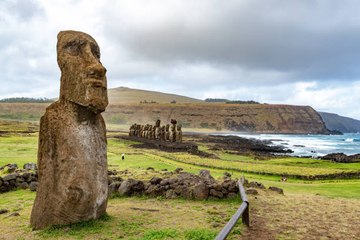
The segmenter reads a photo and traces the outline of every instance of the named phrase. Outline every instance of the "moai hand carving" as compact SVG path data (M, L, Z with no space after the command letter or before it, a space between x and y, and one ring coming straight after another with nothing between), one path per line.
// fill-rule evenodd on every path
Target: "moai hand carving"
M60 97L58 101L50 105L41 119L40 126L38 156L38 184L37 192L31 215L31 224L34 229L41 229L51 225L66 224L98 218L106 212L108 193L107 164L107 152L106 129L104 121L100 113L104 111L108 104L106 70L100 62L100 50L95 40L89 35L81 32L71 31L63 31L58 34L57 51L57 59L61 72L61 80Z

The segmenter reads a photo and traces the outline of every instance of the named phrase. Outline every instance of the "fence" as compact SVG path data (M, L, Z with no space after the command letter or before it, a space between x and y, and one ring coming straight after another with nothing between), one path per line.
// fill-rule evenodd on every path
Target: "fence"
M236 212L224 227L219 233L216 238L216 240L222 240L226 239L237 222L242 215L242 222L248 226L249 227L250 226L249 209L249 203L243 185L243 177L242 180L238 181L239 192L242 200L242 203Z

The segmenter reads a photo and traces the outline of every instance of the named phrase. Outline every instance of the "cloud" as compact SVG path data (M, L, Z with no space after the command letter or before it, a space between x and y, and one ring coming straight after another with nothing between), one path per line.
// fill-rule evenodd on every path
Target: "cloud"
M358 14L360 7L355 0L336 2L332 1L230 0L221 3L215 0L173 0L163 1L157 0L107 1L87 0L65 0L60 2L45 0L15 1L5 0L0 2L0 79L6 83L0 90L0 98L14 96L54 97L58 95L60 73L56 61L56 35L61 30L72 29L86 32L93 36L100 45L103 63L108 70L108 82L110 87L124 86L186 95L199 98L215 97L234 99L255 100L263 102L310 105L319 110L339 113L360 119L360 112L353 109L357 109L360 73L358 56L360 56L360 18Z

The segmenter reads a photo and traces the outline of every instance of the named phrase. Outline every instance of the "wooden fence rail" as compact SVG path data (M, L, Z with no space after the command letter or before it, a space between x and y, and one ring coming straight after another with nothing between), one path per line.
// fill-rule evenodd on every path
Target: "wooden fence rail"
M242 200L242 203L236 212L224 227L219 233L215 239L218 240L222 240L226 239L237 222L242 215L242 222L248 226L249 227L250 226L249 209L249 203L243 185L243 177L242 180L238 181L239 192Z

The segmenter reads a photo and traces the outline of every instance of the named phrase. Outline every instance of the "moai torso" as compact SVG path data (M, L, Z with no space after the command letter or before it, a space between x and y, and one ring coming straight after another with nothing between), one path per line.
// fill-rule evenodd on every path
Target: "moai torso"
M181 128L182 126L181 125L177 125L177 128L176 141L177 142L181 143L182 141L182 132Z
M154 134L154 138L156 139L160 139L160 135L161 127L160 128L161 121L159 120L157 120L155 125Z
M60 99L48 107L45 114L41 119L40 126L38 156L38 186L36 196L31 215L31 224L34 229L41 229L51 225L66 224L98 218L106 212L108 190L107 169L107 148L105 123L100 113L105 110L108 103L107 97L106 70L100 63L98 46L92 37L84 33L72 31L59 32L57 49L59 66L62 74L61 79Z
M170 141L172 142L176 142L176 124L171 124L170 131Z
M171 125L167 124L165 130L165 139L166 141L170 141L170 128L169 130L170 126Z
M160 139L161 141L165 141L166 140L165 135L165 126L162 126L160 129Z

